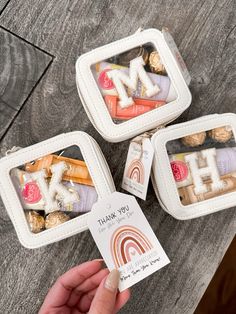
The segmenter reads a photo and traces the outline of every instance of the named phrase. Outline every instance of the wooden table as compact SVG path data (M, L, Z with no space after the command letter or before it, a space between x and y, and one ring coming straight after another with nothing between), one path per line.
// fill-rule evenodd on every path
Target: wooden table
M61 133L73 130L83 130L92 135L101 146L106 157L118 189L120 188L128 142L113 144L104 141L94 129L86 116L77 92L75 82L75 61L79 55L94 48L131 34L140 27L147 28L152 27L160 29L164 26L169 28L185 60L192 77L191 88L193 99L191 107L176 122L187 120L210 113L236 112L235 71L236 32L235 23L236 2L232 0L186 1L137 1L129 1L25 0L0 0L0 116L1 156L14 145L24 147ZM186 221L177 221L161 209L150 185L146 203L141 200L140 204L153 229L171 260L171 264L141 282L132 288L132 299L120 313L150 313L173 314L193 313L235 233L236 221L236 209L230 209L198 219ZM0 313L37 313L47 291L58 276L74 265L100 256L91 236L88 231L52 245L36 250L29 250L22 247L18 241L10 220L1 202L0 221L0 274L1 282Z

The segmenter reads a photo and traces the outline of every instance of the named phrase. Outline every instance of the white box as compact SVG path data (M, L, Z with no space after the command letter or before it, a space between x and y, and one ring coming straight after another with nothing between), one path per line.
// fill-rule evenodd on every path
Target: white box
M76 63L76 80L78 92L86 112L95 129L108 141L113 142L119 142L133 137L144 132L168 123L177 118L184 110L188 108L191 102L191 94L183 76L183 69L176 59L176 52L169 40L169 35L156 29L148 29L136 33L130 36L95 49L80 56ZM141 46L150 42L158 52L164 65L177 96L175 100L169 102L163 106L152 110L119 124L115 124L109 113L104 100L94 77L91 67L95 64L131 49L137 47Z
M10 171L15 168L42 157L72 146L78 146L88 169L99 199L100 199L115 191L115 188L111 174L105 159L100 148L93 138L84 132L75 131L77 132L65 133L60 135L39 143L19 150L8 155L0 160L0 193L7 211L13 223L19 239L23 246L30 248L37 248L68 237L88 229L87 224L87 220L91 212L86 213L61 224L53 228L45 230L39 233L34 234L30 230L27 223L22 205L15 188L10 175Z
M199 194L199 200L193 203L186 205L182 204L174 176L172 170L167 150L167 142L172 148L175 142L171 143L171 142L192 134L194 134L226 126L230 128L234 138L234 142L222 143L220 144L207 138L205 144L192 148L185 148L185 151L191 150L191 152L212 148L229 148L235 150L236 120L236 115L232 113L227 113L225 114L217 114L209 115L186 122L169 126L157 131L152 137L151 141L155 151L152 172L152 180L155 192L160 204L165 211L177 219L184 220L198 217L232 207L236 205L236 187L233 187L233 182L229 183L232 185L228 191L224 194L213 197L200 200L205 194ZM236 168L236 163L232 162L235 157L234 155L227 159L224 166L221 161L220 167L234 168L233 164L235 164L235 170ZM218 166L220 161L215 157ZM235 177L233 175L233 181L236 181Z

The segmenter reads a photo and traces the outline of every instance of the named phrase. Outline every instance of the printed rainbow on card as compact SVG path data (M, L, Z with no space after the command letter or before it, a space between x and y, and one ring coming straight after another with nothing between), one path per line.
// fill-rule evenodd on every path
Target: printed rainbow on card
M126 176L131 179L141 184L145 183L144 182L144 167L141 161L139 160L133 160L129 166L127 170Z
M116 229L112 236L111 241L111 251L114 262L117 268L126 264L138 255L141 255L152 249L152 245L148 239L139 229L129 225L126 225Z

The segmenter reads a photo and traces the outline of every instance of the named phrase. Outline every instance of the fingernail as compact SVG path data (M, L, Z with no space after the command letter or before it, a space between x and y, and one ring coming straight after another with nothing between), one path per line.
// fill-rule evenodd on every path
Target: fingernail
M100 263L102 268L105 268L106 266L106 265L103 259L94 259L93 261L99 262Z
M118 270L117 269L113 269L109 274L105 281L104 285L106 289L107 289L113 292L117 291L117 290L119 283L120 275Z
M101 259L94 259L93 261L103 262L105 260Z

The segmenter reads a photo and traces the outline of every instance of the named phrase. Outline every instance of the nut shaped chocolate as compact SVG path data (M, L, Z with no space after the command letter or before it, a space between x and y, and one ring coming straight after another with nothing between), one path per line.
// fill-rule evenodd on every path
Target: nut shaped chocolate
M25 217L26 215L26 219L30 228L31 232L36 233L38 233L45 229L45 222L44 217L40 215L40 214L35 211L31 211L33 210L26 212Z
M213 129L208 132L208 136L212 138L214 140L221 143L225 143L229 141L232 137L233 136L232 129L230 127L226 126L222 127L220 127Z
M59 211L54 211L46 216L45 221L45 228L48 229L55 227L69 220L71 218L68 215L63 212Z
M206 132L204 131L199 133L189 135L182 138L181 140L182 142L185 146L194 147L202 145L205 141L206 137Z

